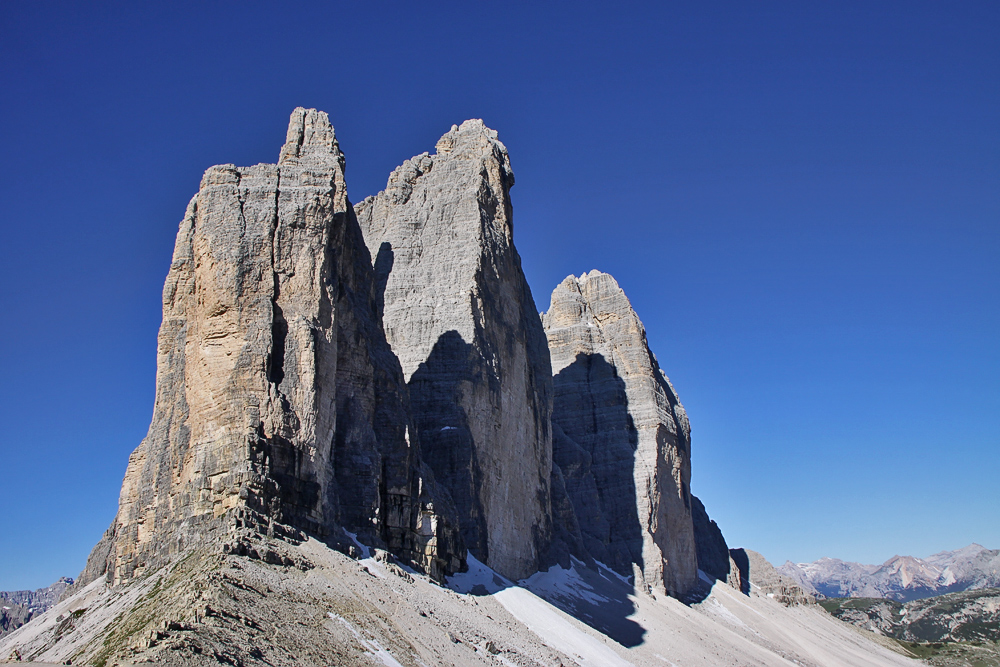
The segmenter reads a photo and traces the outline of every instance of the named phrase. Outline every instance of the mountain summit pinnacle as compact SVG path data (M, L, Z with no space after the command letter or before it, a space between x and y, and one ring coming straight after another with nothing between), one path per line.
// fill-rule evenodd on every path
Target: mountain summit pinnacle
M326 113L298 108L293 112L279 164L240 168L229 164L208 169L181 225L163 295L163 323L160 330L155 410L148 434L129 459L115 522L91 557L80 585L104 573L116 585L157 569L176 555L210 540L240 552L255 534L301 541L308 533L338 546L346 543L345 529L392 550L405 560L438 576L459 568L465 553L449 530L448 499L434 497L435 486L406 435L411 426L400 366L386 343L373 294L370 258L345 192L343 157Z
M812 628L792 641L775 624L783 613L747 596L746 553L738 563L702 505L690 493L690 429L684 409L647 343L644 326L614 278L599 272L569 277L553 292L549 311L540 317L513 244L512 169L498 134L476 119L450 127L432 153L415 156L393 171L384 190L352 207L344 179L345 160L325 112L295 109L277 163L209 168L180 225L163 293L154 413L148 434L129 459L116 517L82 573L57 606L0 640L0 659L81 664L248 665L493 664L659 664L667 654L686 664L768 664L837 654L838 642L853 642L819 616L794 621ZM659 599L666 592L691 606ZM816 636L823 647L801 649Z
M464 542L473 555L508 578L527 577L545 564L551 540L550 472L551 468L551 375L544 333L513 242L512 209L509 192L514 180L506 148L481 120L468 120L441 136L435 156L425 153L406 161L390 175L385 190L355 206L368 248L375 257L375 272L382 295L384 325L387 339L398 356L407 381L422 452L440 484L446 488L457 506Z

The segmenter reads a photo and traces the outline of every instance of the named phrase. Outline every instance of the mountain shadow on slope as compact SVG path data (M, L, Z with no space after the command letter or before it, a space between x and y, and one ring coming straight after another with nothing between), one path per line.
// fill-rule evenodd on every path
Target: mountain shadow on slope
M588 567L579 560L573 560L573 568L567 576L554 567L529 579L525 584L528 589L575 618L607 636L628 649L644 643L647 631L644 626L630 618L636 611L636 606L629 596L635 593L633 579L626 579L606 568L599 566ZM573 584L569 586L546 586L550 581L557 581L564 576L572 578Z
M722 582L727 582L731 569L731 563L728 546L718 524L710 518L701 500L692 494L691 498L692 512L692 521L694 529L698 568L708 576Z
M489 569L473 557L469 557L469 571L448 578L448 587L457 592L477 596L495 595L514 587L528 590L571 616L624 646L630 648L643 644L647 631L643 626L630 618L637 610L632 595L635 591L632 581L597 563L587 563L571 557L567 566L557 564L528 578L515 583ZM501 596L501 603L507 605L506 601Z
M634 591L634 565L643 568L643 536L637 508L634 469L638 435L630 413L624 382L603 355L579 353L575 360L554 376L553 431L553 477L561 477L566 495L572 504L575 523L565 532L579 535L578 557L590 561L596 559L622 577L632 579L630 588L604 586L604 602L596 603L584 598L547 597L550 602L628 647L641 643L645 632L641 625L628 619L635 609L627 594ZM590 576L600 568L581 571L597 585L601 580ZM554 490L553 501L559 499Z
M448 489L455 504L464 507L461 533L470 553L482 563L488 558L488 542L477 521L482 514L476 490L484 473L477 460L470 420L462 406L462 392L474 391L470 378L476 377L476 364L481 357L457 331L450 330L440 336L428 357L411 376L408 386L422 454L440 483ZM609 382L606 405L589 407L590 411L600 410L612 412L614 423L622 425L625 442L610 452L598 454L599 478L613 481L607 492L632 508L633 516L629 519L614 521L600 519L600 532L590 537L592 541L614 537L615 553L623 550L625 554L616 560L623 578L631 575L631 558L641 558L641 537L638 519L635 515L635 490L631 475L635 435L627 414L627 404L621 380L615 377L613 368L601 359L583 359L570 373L591 371ZM562 610L627 647L642 644L646 629L628 617L636 610L629 597L634 587L612 574L603 574L587 553L574 553L580 560L565 559L561 566L566 570L573 566L577 576L587 582L587 587L600 589L599 600L534 585L535 577L521 583ZM590 469L594 457L568 439L560 428L554 424L556 437L564 439L562 462L573 476L573 493L594 495L595 508L601 505ZM489 588L477 586L468 591L474 595L486 595L510 586L507 580L495 576ZM549 572L536 575L544 580L548 574L555 574L560 566L554 566ZM570 550L578 551L581 544L575 543Z

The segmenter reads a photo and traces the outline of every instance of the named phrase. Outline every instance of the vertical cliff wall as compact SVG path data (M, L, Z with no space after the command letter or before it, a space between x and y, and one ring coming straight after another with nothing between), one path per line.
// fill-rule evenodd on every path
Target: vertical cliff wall
M554 371L553 456L573 505L587 552L623 574L636 574L637 588L683 596L697 586L697 559L692 520L690 485L690 429L687 417L671 385L648 346L643 325L615 280L609 275L594 271L579 278L568 277L552 293L550 309L542 316Z
M508 578L521 579L574 552L635 576L638 589L684 596L697 582L698 557L720 579L729 563L721 534L690 494L690 434L685 412L647 344L643 325L613 278L599 272L568 278L554 291L549 310L540 319L513 243L510 189L514 181L506 149L494 132L475 119L454 127L437 142L436 152L407 160L391 174L385 190L352 208L344 180L344 157L325 113L297 108L277 164L208 169L179 229L163 297L155 409L148 435L130 458L116 519L93 552L80 583L105 575L116 584L134 578L207 539L227 544L253 533L295 540L307 534L344 547L347 531L438 577L462 567L466 549Z
M551 468L551 375L545 336L512 239L512 214L509 192L514 180L505 147L480 120L469 120L445 134L436 145L436 153L414 157L392 172L385 190L355 206L368 248L375 258L376 281L382 289L383 320L388 341L399 358L407 380L422 451L441 485L446 486L459 510L463 539L474 555L508 577L520 578L536 571L549 545L551 530L550 472Z
M115 584L138 575L197 542L241 528L272 534L291 528L336 542L346 528L433 573L459 568L464 551L447 515L449 503L445 496L432 497L436 487L409 441L410 422L401 368L383 336L370 258L345 190L343 157L325 112L296 109L277 165L219 166L207 170L181 224L163 294L163 320L159 336L156 401L149 434L130 457L115 523L91 556L85 575L92 578L105 571Z

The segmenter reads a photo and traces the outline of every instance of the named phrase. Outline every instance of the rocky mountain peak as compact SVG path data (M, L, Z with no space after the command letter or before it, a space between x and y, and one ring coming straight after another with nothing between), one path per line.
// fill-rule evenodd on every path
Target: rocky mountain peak
M601 328L607 325L616 326L620 323L626 322L636 340L645 343L645 329L624 292L611 275L593 270L578 277L568 276L552 293L549 311L543 314L546 328L553 331L567 327L580 328L573 347L574 352L586 351L602 341ZM553 355L553 372L558 373L564 363L571 362L564 354ZM558 355L559 361L554 360Z
M944 551L933 554L925 559L929 563L945 567L958 561L962 561L974 559L979 555L991 551L978 543L973 543L963 548L951 551Z
M93 552L78 582L42 617L0 639L0 659L70 664L257 665L344 664L661 664L667 655L683 664L803 663L818 655L865 655L872 649L819 615L789 617L750 592L752 554L728 549L718 526L690 491L690 428L680 400L649 347L643 324L615 279L597 271L569 277L553 292L548 312L539 316L513 243L510 189L514 181L506 148L480 119L453 126L430 152L409 159L391 174L386 189L353 208L347 198L343 156L326 113L299 108L293 111L277 164L210 167L179 226L173 259L164 287L154 412L147 436L130 457L115 520ZM0 634L29 618L30 608L0 608ZM796 589L768 569L783 600L797 600ZM699 587L698 568L731 586ZM655 600L665 592L691 604Z
M327 113L313 109L298 107L292 112L286 136L286 141L280 152L278 164L282 165L296 161L302 165L314 163L323 164L338 163L343 170L345 160Z
M301 541L307 533L339 546L347 544L346 529L437 576L460 567L464 552L446 509L450 506L406 437L411 427L406 389L398 362L384 337L374 292L371 260L346 193L343 157L326 113L298 108L291 116L279 163L240 167L225 165L209 168L181 224L163 294L163 321L159 335L156 401L149 433L129 459L115 522L90 557L81 585L105 573L113 583L122 583L155 569L177 554L209 541L241 552L255 534Z
M549 310L542 315L554 372L553 459L574 507L583 542L590 555L624 575L635 574L638 589L682 595L696 587L698 563L693 526L690 487L690 427L682 405L648 345L644 326L614 277L596 270L578 277L568 276L552 293Z
M469 120L449 130L438 143L436 155L425 153L406 161L391 174L385 190L354 207L367 245L372 255L386 338L398 356L407 381L421 448L437 479L447 488L459 511L465 543L477 558L511 579L525 577L539 568L549 547L551 528L550 486L551 456L551 373L545 336L513 242L510 191L514 179L505 147L481 120Z
M747 549L741 549L748 559L748 570L749 580L752 586L763 595L776 600L787 606L814 603L814 598L794 579L785 575L774 567L765 557L757 552Z
M810 592L829 597L882 597L904 601L924 598L945 593L1000 586L1000 550L992 550L973 544L958 550L941 552L924 559L911 556L896 555L879 565L872 565L842 561L834 558L824 557L811 563L785 563L780 569L781 573L794 578Z
M452 125L451 129L442 136L435 145L435 149L438 155L455 154L470 156L480 155L484 156L488 155L496 159L510 180L509 186L513 184L513 176L506 147L499 139L496 131L486 126L482 119L470 119L465 121L460 125Z

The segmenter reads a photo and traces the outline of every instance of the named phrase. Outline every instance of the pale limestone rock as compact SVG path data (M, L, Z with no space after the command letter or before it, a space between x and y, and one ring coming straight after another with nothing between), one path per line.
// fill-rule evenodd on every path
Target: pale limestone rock
M57 604L61 596L71 588L74 582L73 578L63 577L48 587L34 590L0 591L0 638L17 629Z
M551 376L545 337L513 243L510 192L514 179L505 147L479 119L455 126L438 141L436 155L422 154L404 162L390 177L385 190L355 206L365 240L375 260L375 272L383 294L383 320L387 339L399 358L408 384L422 451L440 483L446 486L459 510L464 541L474 555L508 577L518 578L533 574L545 559L551 537Z
M738 591L746 595L750 595L751 590L750 569L750 564L749 557L746 550L742 548L729 549L729 557L730 571L727 580L728 585Z
M635 573L637 588L683 596L697 586L697 559L692 523L690 487L690 426L674 390L648 346L643 325L615 280L609 275L594 271L579 278L569 276L553 291L550 308L542 317L549 345L555 381L553 420L555 461L565 478L567 491L573 502L588 553L625 575Z
M754 592L775 600L787 606L814 604L816 600L809 594L792 578L783 575L760 553L747 549L743 549L747 557L749 581Z
M905 661L817 610L793 610L716 585L704 602L685 605L635 594L635 585L588 560L537 574L514 585L479 564L443 583L400 566L391 553L437 576L459 568L463 552L451 503L421 460L420 442L429 442L435 463L462 494L464 527L483 539L481 552L511 575L550 562L558 543L586 558L589 548L631 574L648 590L682 591L684 561L668 545L692 545L676 507L690 498L697 526L714 527L687 488L688 426L675 394L646 346L642 325L610 277L597 274L566 282L546 317L557 360L560 414L550 426L552 379L545 337L510 241L509 164L495 134L475 122L452 128L431 155L398 169L386 192L358 208L383 236L375 273L343 185L343 159L324 113L295 111L279 165L211 168L182 225L164 296L155 411L149 435L130 460L118 516L100 542L79 581L54 608L0 640L0 656L42 664L293 665L314 664L661 665L667 656L681 664L755 665L796 663L902 665ZM733 549L728 580L735 588L749 587L747 552ZM398 319L385 322L405 360L402 369L384 336L381 308ZM418 403L418 420L409 416L404 368ZM339 542L343 528L358 533L349 546ZM551 464L550 436L555 438L560 465ZM706 541L718 557L720 534ZM359 562L340 551L365 554Z
M345 542L344 528L436 575L459 568L464 552L447 516L448 500L439 494L408 439L406 391L399 365L385 340L375 298L371 262L344 185L344 159L325 113L300 108L293 112L279 164L241 168L226 164L208 169L181 225L163 295L163 319L159 339L156 403L148 436L131 456L122 489L117 518L93 554L82 581L106 572L114 584L136 577L206 539L223 539L236 528L295 536L301 530L336 544Z

